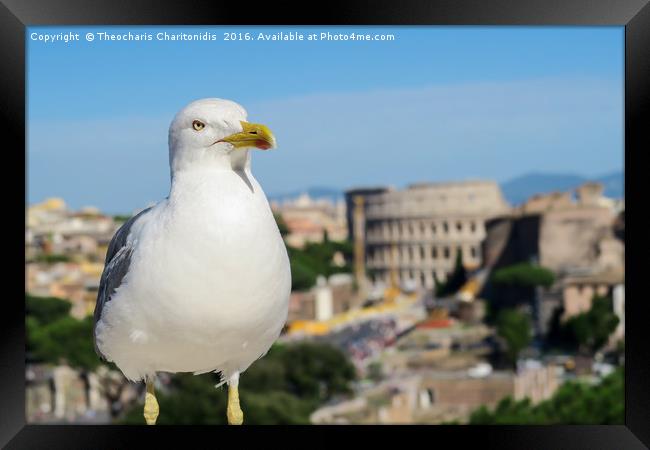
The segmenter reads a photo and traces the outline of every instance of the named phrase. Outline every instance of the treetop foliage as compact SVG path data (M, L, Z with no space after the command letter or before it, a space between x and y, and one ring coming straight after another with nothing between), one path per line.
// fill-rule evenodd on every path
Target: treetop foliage
M511 363L516 363L519 353L532 341L532 331L529 317L525 314L514 309L506 309L501 311L497 317L497 333L506 341L507 347L507 356Z
M624 381L623 368L619 368L606 377L595 387L579 381L572 381L563 383L551 398L533 406L528 398L516 402L510 397L504 398L492 411L483 406L473 412L470 417L469 423L475 425L503 425L507 424L526 425L577 424L624 424Z
M495 271L492 275L492 282L499 285L503 285L525 287L537 287L535 286L549 287L555 282L555 274L550 270L543 267L526 262L501 268Z
M334 256L336 252L341 252L347 262L352 259L352 244L346 241L341 242L333 241L324 241L321 243L306 243L303 249L299 249L288 246L288 253L290 258L292 275L292 290L305 290L315 285L318 276L321 275L328 277L333 274L340 273L351 273L351 265L347 263L341 267L336 266L332 262Z
M591 308L587 311L574 316L568 319L565 325L565 335L568 335L578 345L581 350L588 350L595 352L602 348L608 341L609 337L616 328L619 322L619 318L613 312L611 299L607 297L593 296Z
M467 272L462 261L462 252L458 251L456 256L455 265L453 272L448 277L444 283L438 281L434 273L435 289L436 297L443 297L454 294L467 282L468 278Z
M337 396L349 394L350 390L349 383L356 377L354 368L341 351L326 344L305 342L296 344L274 345L266 356L256 362L242 374L239 385L241 402L247 424L308 424L310 414L321 404ZM174 374L168 393L157 393L160 409L159 424L226 424L227 388L215 389L218 378L216 374L208 374L197 376L190 374ZM127 413L120 423L131 424L143 424L141 403Z
M69 301L55 297L42 297L26 294L25 298L26 302L26 315L33 318L42 324L48 324L60 318L68 316L72 306Z

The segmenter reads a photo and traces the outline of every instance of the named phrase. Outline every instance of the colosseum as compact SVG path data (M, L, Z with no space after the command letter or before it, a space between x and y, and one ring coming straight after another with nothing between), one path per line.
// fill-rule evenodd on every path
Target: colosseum
M434 286L434 279L443 281L453 269L459 251L465 268L472 269L481 265L481 243L485 236L485 220L508 213L510 207L504 199L497 183L492 181L462 181L455 182L416 184L401 190L390 188L354 189L346 192L350 223L351 237L355 243L358 265L364 265L356 268L357 277L366 277L373 283L389 283L391 270L396 269L399 284L407 283L420 287L430 288Z

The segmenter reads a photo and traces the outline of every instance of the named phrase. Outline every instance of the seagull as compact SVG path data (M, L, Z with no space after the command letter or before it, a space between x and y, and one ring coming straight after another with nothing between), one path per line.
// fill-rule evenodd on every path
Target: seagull
M265 355L279 336L287 318L291 279L290 263L285 245L264 192L251 171L251 149L265 150L276 147L276 140L267 126L248 122L246 109L232 101L214 98L193 101L177 113L170 126L168 135L171 188L166 198L128 220L115 233L108 248L94 312L94 348L102 359L114 362L128 380L146 383L144 415L147 424L154 425L160 413L153 386L157 372L220 373L220 384L228 383L227 419L229 424L243 424L238 389L239 376L254 362Z

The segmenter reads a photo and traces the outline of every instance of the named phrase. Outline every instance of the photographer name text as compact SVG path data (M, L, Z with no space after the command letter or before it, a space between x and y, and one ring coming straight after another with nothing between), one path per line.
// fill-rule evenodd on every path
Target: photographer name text
M163 31L154 33L136 33L130 32L118 33L101 31L103 32L90 32L84 33L72 32L51 34L34 32L30 33L30 40L48 44L54 44L61 43L65 44L82 41L91 42L119 42L177 41L245 41L282 42L325 41L395 41L395 34L371 33L333 33L328 31L315 33L289 32L264 33L244 32L229 32L213 33L209 32L193 33L172 33Z

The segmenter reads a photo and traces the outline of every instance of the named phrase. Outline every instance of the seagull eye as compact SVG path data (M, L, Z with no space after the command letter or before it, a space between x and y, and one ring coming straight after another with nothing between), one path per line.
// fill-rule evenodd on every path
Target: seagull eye
M202 122L198 120L194 120L192 124L194 130L199 131L203 130L205 128L205 124Z

